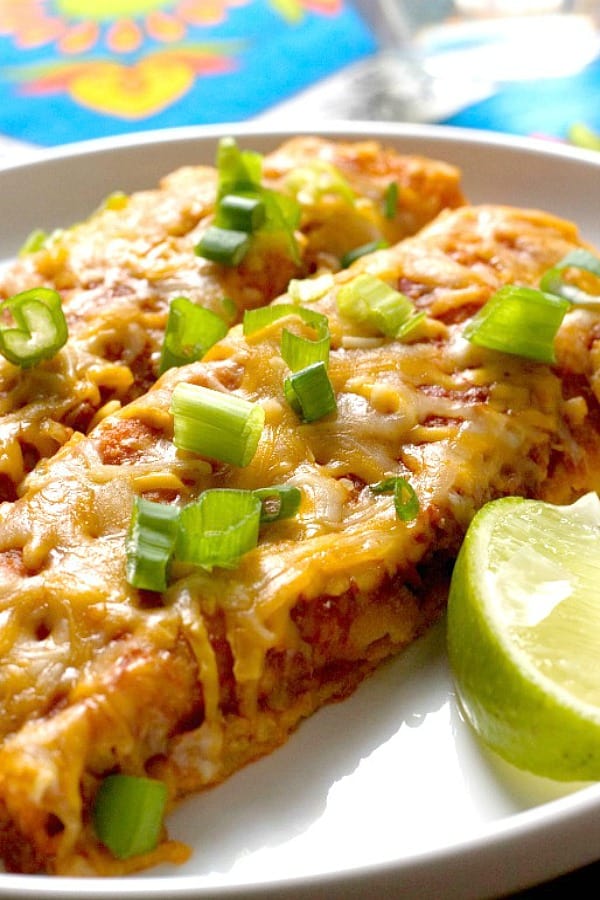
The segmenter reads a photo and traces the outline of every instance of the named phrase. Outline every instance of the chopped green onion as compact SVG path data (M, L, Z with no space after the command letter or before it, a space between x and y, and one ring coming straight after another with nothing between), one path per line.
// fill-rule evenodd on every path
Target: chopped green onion
M405 477L398 476L393 476L371 485L370 490L374 493L393 493L394 497L394 504L397 517L403 521L410 521L414 519L418 516L420 508L418 497L414 489Z
M292 316L298 317L315 329L317 336L314 340L297 335L287 329L283 330L281 338L281 352L284 359L292 371L296 371L318 361L328 362L330 345L330 335L327 317L319 312L293 304L276 304L271 306L246 311L244 315L243 330L245 335L250 335L280 319Z
M312 310L306 309L295 304L281 304L277 303L272 305L260 307L245 311L243 319L243 332L245 336L249 336L262 329L283 318L290 316L297 316L311 324L315 324L320 318L327 319L323 315Z
M327 365L329 359L330 337L326 316L325 320L325 324L321 326L316 326L317 336L314 340L297 335L287 329L283 329L281 339L281 355L293 373L320 361Z
M95 830L100 841L119 859L124 859L153 850L157 845L162 827L167 799L167 787L163 782L147 778L121 774L114 774L104 778L96 795L92 816Z
M283 329L281 339L281 353L284 360L292 371L295 372L321 360L326 366L329 360L330 338L328 320L326 316L317 312L298 307L297 312L301 318L315 329L317 336L314 340L297 335L288 329Z
M265 414L263 407L236 395L192 384L180 383L175 387L172 398L171 409L174 416L174 443L176 447L213 459L241 467L247 466L255 454L264 424Z
M265 203L260 197L240 194L227 194L218 203L217 224L224 228L251 233L261 226L265 221L266 216Z
M224 337L227 332L227 325L220 316L210 310L196 305L185 297L178 297L171 300L165 335L163 341L159 371L160 374L172 367L177 367L198 360L218 341Z
M204 491L196 502L188 504L181 510L180 527L176 548L176 558L180 561L195 564L211 570L215 566L234 568L242 555L257 546L262 505L261 501L252 491L216 488Z
M259 193L265 204L266 218L261 230L266 233L279 234L283 237L290 258L299 266L301 259L295 235L296 230L300 222L301 210L297 202L292 198L263 187Z
M284 380L284 393L289 404L305 423L315 421L335 411L337 407L334 391L324 361L318 361L292 374Z
M296 197L303 195L303 202L313 204L319 202L324 195L336 196L350 205L354 205L354 193L350 185L339 169L328 161L316 159L302 166L297 166L293 168L286 178L286 188Z
M318 337L314 341L300 337L284 329L282 335L281 348L283 357L294 373L284 380L284 391L287 400L295 411L307 422L320 418L336 409L335 395L327 373L330 339L327 317L316 311L292 304L277 304L245 312L243 326L244 334L249 335L281 318L296 315L315 328Z
M544 273L540 281L541 290L564 298L577 305L584 306L600 306L600 294L590 294L575 285L564 280L563 273L566 269L572 268L587 272L600 278L600 259L592 253L582 248L578 248L568 254L555 266Z
M42 360L52 358L66 342L68 337L67 325L62 308L60 295L55 291L48 288L41 287L28 290L11 297L0 304L0 351L10 362L23 368L32 367ZM5 312L9 312L17 327L6 324Z
M250 246L250 236L244 231L233 230L210 225L204 233L195 248L196 255L227 266L236 266L242 261Z
M396 337L400 335L403 328L413 315L415 311L414 305L408 297L389 286L386 282L368 273L362 273L339 289L337 297L337 305L341 314L354 321L372 328L388 337Z
M301 500L301 492L297 487L289 485L274 485L269 487L257 489L252 492L261 502L261 510L260 521L269 523L274 521L294 517L298 511Z
M395 218L397 212L399 195L399 187L397 182L394 181L389 183L385 191L383 201L383 210L385 218L391 220Z
M341 264L342 268L347 268L354 262L361 257L374 252L378 250L387 248L389 245L385 239L378 239L359 246L345 253L341 259Z
M400 326L396 332L395 337L398 340L403 341L412 336L414 332L422 322L424 322L426 318L426 313L422 311L411 316Z
M227 137L220 140L217 153L218 189L219 199L227 194L260 186L262 177L262 154L248 150L242 151L233 137Z
M38 228L32 231L27 237L19 250L18 255L21 257L41 250L44 246L49 236L47 232Z
M475 315L464 329L463 336L476 345L512 354L540 362L551 363L555 362L554 338L569 306L569 301L552 294L528 287L513 285L507 285L497 291Z
M297 487L289 485L275 485L254 490L214 489L205 491L197 502L180 508L136 497L126 545L126 576L128 583L137 588L161 592L167 589L169 570L172 559L211 568L215 565L231 567L236 565L240 557L257 543L259 525L295 516L300 506L301 492Z
M243 321L243 334L248 336L270 325L274 322L289 316L294 316L298 317L308 324L314 327L318 332L328 328L328 317L317 311L294 304L277 303L272 305L245 311Z
M288 287L288 292L293 301L300 304L314 302L322 297L333 287L334 283L333 275L329 272L322 275L310 278L290 280Z
M568 139L574 145L585 149L596 150L600 150L600 134L593 130L583 123L579 122L572 124L568 130Z
M246 194L260 201L264 207L264 219L260 227L260 231L282 234L286 243L288 252L295 263L300 263L300 257L295 236L295 232L300 220L300 207L294 199L272 190L262 187L262 155L252 151L241 151L233 137L220 140L217 155L218 182L217 203L217 225L221 224L221 204L228 195ZM231 265L238 264L232 261Z
M177 532L180 509L175 506L151 501L136 495L126 545L126 579L128 583L137 588L155 591L163 591L167 588L168 569L173 552Z

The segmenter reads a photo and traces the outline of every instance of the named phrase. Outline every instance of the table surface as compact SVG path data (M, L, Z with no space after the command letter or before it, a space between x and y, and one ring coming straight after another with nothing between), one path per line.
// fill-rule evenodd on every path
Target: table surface
M138 3L133 16L127 3L111 2L109 14L100 3L93 13L83 0L66 5L50 0L20 0L19 4L0 0L0 159L23 158L28 152L83 139L182 125L257 120L272 124L309 117L315 124L335 118L405 118L566 140L573 122L581 122L600 132L600 55L590 58L581 69L556 76L473 85L460 81L430 80L427 102L401 107L385 100L385 75L381 69L380 43L386 43L384 32L375 33L372 1L318 0L222 0L214 3L188 2ZM600 881L600 863L522 893L519 897L541 900L585 892ZM394 52L395 73L404 85L412 76L407 61ZM369 101L356 111L361 91L378 91L379 105Z

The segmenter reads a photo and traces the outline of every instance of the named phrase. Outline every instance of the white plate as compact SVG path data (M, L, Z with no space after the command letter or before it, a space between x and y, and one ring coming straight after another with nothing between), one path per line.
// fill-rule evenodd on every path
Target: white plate
M402 656L385 665L346 702L318 711L280 750L241 771L222 786L187 800L169 819L170 834L191 844L195 851L189 863L178 869L165 867L125 879L56 879L0 874L0 898L57 898L89 896L104 900L153 898L290 898L415 897L473 898L506 893L595 860L600 854L600 785L566 787L519 773L483 752L459 716L447 667L443 623ZM81 219L114 189L128 191L154 185L160 176L182 163L213 162L217 137L237 133L243 146L266 151L287 136L284 131L266 133L248 126L175 130L73 146L0 170L0 258L8 259L33 227L53 228ZM539 142L431 126L389 126L369 124L331 126L327 134L354 138L373 135L407 152L435 156L461 165L466 191L472 202L491 202L544 208L578 222L585 237L600 246L600 156Z

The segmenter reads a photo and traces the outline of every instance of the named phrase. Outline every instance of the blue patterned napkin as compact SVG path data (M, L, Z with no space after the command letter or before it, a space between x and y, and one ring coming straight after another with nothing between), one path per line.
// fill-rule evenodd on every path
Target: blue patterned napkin
M283 101L300 110L305 122L315 120L319 110L315 97L323 95L322 80L355 63L370 65L368 58L377 51L377 39L358 11L366 2L346 0L0 0L0 143L6 152L15 152L11 140L49 147L78 140L181 125L242 121L280 108ZM581 122L600 133L600 58L595 59L570 76L501 83L476 96L452 90L453 79L443 80L449 104L425 117L443 123L522 134L540 134L565 139L573 122ZM352 107L342 102L334 104L336 118ZM341 102L348 93L345 73L341 77ZM313 89L297 107L295 99L313 85Z
M600 135L600 57L575 74L567 76L509 83L500 87L487 98L467 106L444 120L444 124L494 130L520 135L532 135L567 139L574 124L580 122Z

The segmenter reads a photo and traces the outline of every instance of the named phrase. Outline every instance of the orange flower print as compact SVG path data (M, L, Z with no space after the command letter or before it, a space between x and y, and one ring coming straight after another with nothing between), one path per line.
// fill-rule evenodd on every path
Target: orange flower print
M94 111L127 120L139 120L158 113L175 102L189 91L197 76L216 75L234 69L233 60L207 46L192 45L187 47L150 53L136 62L127 64L112 60L88 60L51 63L46 65L28 67L16 75L22 82L24 92L31 95L64 92L68 93L75 102Z
M188 31L192 26L220 24L226 17L230 7L246 5L251 0L106 0L93 4L86 0L0 0L0 35L11 37L18 48L25 50L53 44L62 58L47 63L14 67L10 74L29 95L64 91L78 104L101 113L128 120L142 119L162 111L187 93L197 77L220 74L235 69L234 53L239 52L240 44L231 42L185 43ZM105 59L90 56L90 51L106 50L108 54Z
M306 11L311 11L319 14L332 15L336 15L341 12L343 5L343 0L269 0L272 7L286 19L291 22L300 22Z
M18 51L43 49L43 61L17 63L4 73L27 94L64 93L81 107L129 121L140 120L164 111L190 92L197 79L231 72L237 68L237 57L247 47L244 41L197 41L197 29L215 27L226 21L232 9L252 6L253 0L96 0L0 0L0 36L10 39ZM300 22L308 12L328 16L338 15L343 9L343 0L265 0L270 10L292 25Z
M18 48L28 49L58 42L61 53L76 54L97 48L104 42L113 53L129 53L139 48L147 37L159 42L170 43L184 39L190 26L217 25L226 19L229 8L247 5L251 0L100 0L93 4L88 0L0 0L0 34L12 36Z

